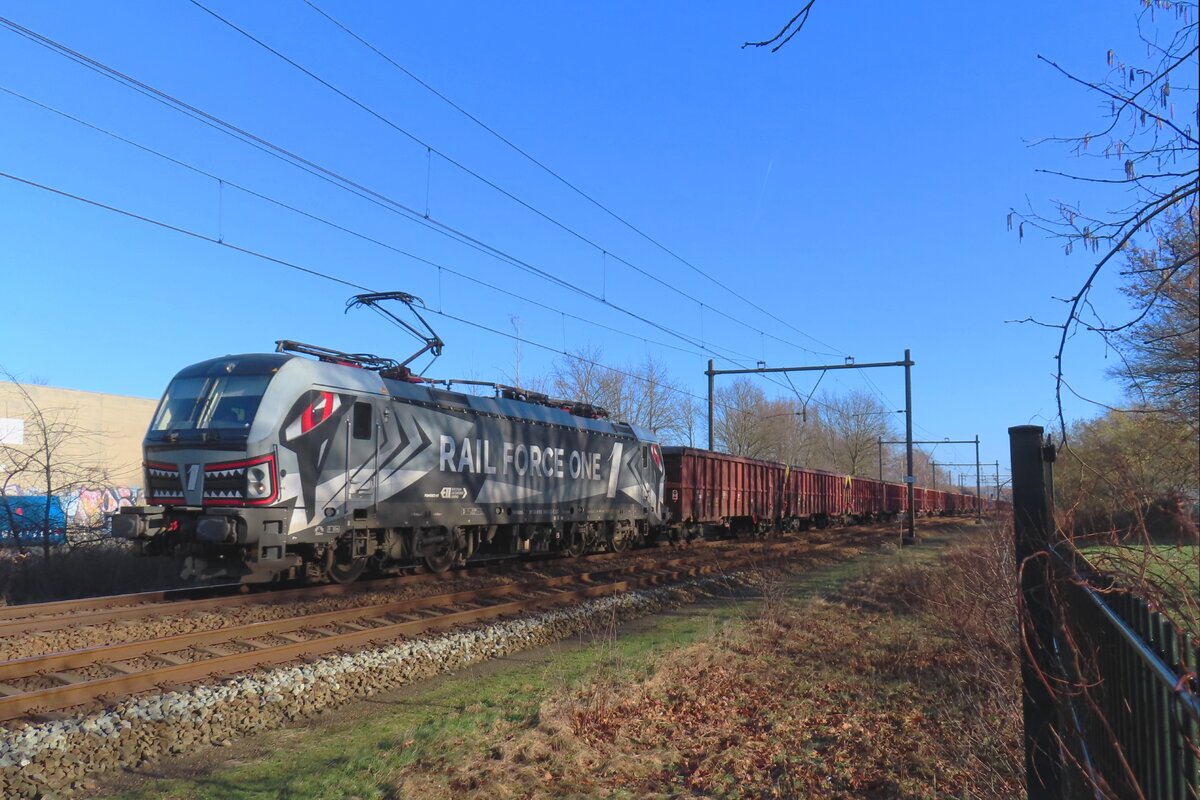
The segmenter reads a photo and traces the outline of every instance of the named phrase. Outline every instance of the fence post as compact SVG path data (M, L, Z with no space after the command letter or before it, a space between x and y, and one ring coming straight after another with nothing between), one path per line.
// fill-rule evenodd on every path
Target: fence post
M1021 585L1020 628L1025 645L1022 649L1023 707L1027 797L1031 800L1060 800L1064 795L1064 767L1060 742L1064 740L1056 732L1058 716L1053 695L1047 684L1056 680L1058 674L1053 653L1054 620L1050 600L1048 547L1054 530L1052 488L1053 447L1042 448L1042 426L1024 425L1009 428L1012 481L1015 550Z

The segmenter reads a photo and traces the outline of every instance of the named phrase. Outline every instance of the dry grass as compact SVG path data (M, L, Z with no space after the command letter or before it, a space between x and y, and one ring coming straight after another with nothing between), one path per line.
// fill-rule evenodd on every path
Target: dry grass
M171 588L182 585L175 562L166 558L146 558L137 554L131 542L105 541L80 545L71 549L55 548L47 560L38 549L23 557L14 550L0 550L0 605L39 602Z
M826 798L1018 798L1022 791L1019 672L1012 646L1016 616L1007 541L998 533L979 545L954 549L938 565L911 565L877 570L827 599L799 602L784 599L780 580L766 584L763 613L664 657L641 679L601 674L584 686L556 691L531 720L500 721L480 736L496 744L479 757L461 754L416 762L390 776L397 797L676 797L680 796Z

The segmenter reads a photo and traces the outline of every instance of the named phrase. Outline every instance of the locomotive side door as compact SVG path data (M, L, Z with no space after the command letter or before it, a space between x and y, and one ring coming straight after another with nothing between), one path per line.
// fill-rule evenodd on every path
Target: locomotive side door
M345 504L353 519L363 519L373 512L377 499L378 429L376 418L378 412L373 403L367 400L357 400L347 418L346 427L346 490Z

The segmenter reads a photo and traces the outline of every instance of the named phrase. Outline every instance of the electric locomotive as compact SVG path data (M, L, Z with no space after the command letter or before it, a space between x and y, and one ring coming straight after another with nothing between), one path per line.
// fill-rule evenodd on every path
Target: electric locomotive
M441 388L392 360L280 340L276 352L225 356L186 367L169 383L144 440L146 506L122 509L112 522L114 535L140 541L146 553L180 556L185 578L262 582L303 577L347 582L368 570L387 571L421 563L438 572L476 557L624 548L649 541L663 524L663 459L658 443L644 430L609 418L601 409L496 384L491 398Z

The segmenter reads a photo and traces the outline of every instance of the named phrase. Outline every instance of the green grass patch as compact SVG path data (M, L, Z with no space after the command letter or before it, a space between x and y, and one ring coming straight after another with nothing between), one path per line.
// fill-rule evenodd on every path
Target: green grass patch
M1112 575L1118 583L1156 601L1170 618L1194 636L1200 637L1200 546L1184 545L1146 544L1129 546L1110 545L1081 548L1082 554L1098 571Z
M694 644L713 640L762 616L765 601L756 598L705 603L678 609L627 625L618 636L610 627L598 626L564 642L530 653L524 653L356 703L322 721L238 740L230 749L205 749L197 758L215 763L197 775L177 762L166 764L164 772L181 777L146 779L121 776L105 796L121 800L172 798L176 800L242 800L344 798L367 800L416 796L398 789L397 775L438 775L448 764L499 759L498 742L536 726L548 700L598 685L620 687L651 679L663 659ZM859 577L865 569L896 563L935 563L947 544L963 538L962 533L942 530L923 537L921 546L889 549L848 560L832 561L798 571L786 584L786 604L795 605L814 595L827 595ZM606 796L621 797L623 789L611 787ZM911 636L905 621L902 639ZM625 797L642 796L632 788Z
M1166 589L1188 591L1194 596L1200 595L1200 546L1190 545L1158 545L1117 546L1094 546L1082 548L1081 552L1099 570L1136 578L1144 575L1146 580Z
M563 687L593 681L598 674L612 680L636 680L647 674L661 655L711 635L758 604L752 601L738 601L725 604L683 609L658 617L651 627L614 637L611 631L593 630L551 648L550 660L522 664L523 653L509 658L513 663L488 669L478 680L453 675L433 680L426 689L408 690L399 700L382 699L369 715L330 727L300 728L266 733L262 744L274 752L242 763L225 764L205 776L155 781L108 797L130 800L173 798L180 800L249 800L359 797L363 800L393 796L385 777L396 770L458 750L474 756L491 748L490 732L509 723L522 723L534 718L542 701ZM216 757L229 750L208 750Z

